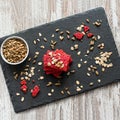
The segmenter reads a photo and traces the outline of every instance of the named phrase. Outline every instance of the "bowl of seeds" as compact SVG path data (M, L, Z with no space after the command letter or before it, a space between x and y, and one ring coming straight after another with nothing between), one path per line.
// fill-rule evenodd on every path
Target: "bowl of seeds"
M24 62L28 56L29 52L29 47L26 41L22 38L18 36L11 36L13 37L8 37L8 38L4 40L1 46L1 56L3 60L7 63L11 65L16 65L20 64Z

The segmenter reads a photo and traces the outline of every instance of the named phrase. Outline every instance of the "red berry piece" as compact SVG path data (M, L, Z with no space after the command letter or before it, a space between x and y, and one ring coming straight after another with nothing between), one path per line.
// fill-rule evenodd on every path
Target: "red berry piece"
M87 36L89 38L93 37L93 33L88 33Z
M19 83L22 85L26 85L27 84L26 80L23 80Z
M76 32L75 34L74 32L74 37L79 40L81 40L83 38L84 34L80 32Z
M87 26L84 26L84 32L86 32L90 30L91 29Z
M22 85L20 89L22 90L22 92L26 93L28 88L26 85Z
M31 91L32 97L36 97L40 91L40 87L37 85L36 84L32 90L31 88Z

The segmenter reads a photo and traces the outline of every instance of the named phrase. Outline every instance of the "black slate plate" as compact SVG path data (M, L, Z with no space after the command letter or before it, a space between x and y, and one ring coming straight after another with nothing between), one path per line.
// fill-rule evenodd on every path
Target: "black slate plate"
M17 33L13 34L13 35L17 35L24 38L28 43L30 48L30 52L29 56L33 59L35 51L39 51L40 53L39 57L37 59L37 63L35 64L30 63L27 61L20 65L16 66L11 66L7 64L1 59L0 60L8 88L15 112L20 112L25 110L31 108L48 103L70 96L78 94L86 91L106 85L115 82L119 81L120 77L120 61L117 49L107 20L106 15L103 8L95 8L97 9L90 10L86 12L78 14L62 19L40 26L33 28ZM62 49L67 53L72 55L73 61L73 62L70 68L70 70L76 69L76 72L67 76L66 73L63 74L61 79L54 78L53 76L45 74L42 68L44 66L38 66L38 61L42 61L43 54L45 54L48 49L52 49L50 47L50 40L56 40L57 44L55 48ZM83 38L83 42L81 42L77 40L73 42L72 40L67 40L67 39L64 35L65 39L61 42L58 37L59 37L59 33L54 32L56 28L58 28L63 31L68 30L71 32L71 37L76 30L76 27L80 25L82 21L83 22L84 22L86 25L90 26L90 31L96 35L100 35L101 39L96 42L94 47L96 48L87 56L85 56L86 52L86 51L89 47L89 41L91 40L86 37ZM110 58L113 64L113 68L106 69L105 73L101 72L100 73L99 77L92 73L90 77L86 76L88 66L93 65L95 65L94 57L98 55L100 51L97 47L98 44L102 43L103 41L105 45L105 48L101 51L108 51L108 52L112 51L113 53L111 57ZM30 66L34 66L36 67L35 71L35 75L30 79L36 81L33 85L31 81L27 83L30 89L31 88L36 84L40 85L41 91L37 97L36 98L32 98L30 92L25 93L24 95L20 90L20 75L16 81L14 78L13 72L21 73L20 72L24 69L26 64L29 64ZM50 86L51 87L46 87L46 84L50 81L54 82L55 84L58 80L61 81L62 85L58 87L54 85ZM78 85L75 84L76 80L80 80L80 84L79 86L83 86L82 90L80 92L76 92L76 88ZM95 27L92 23L97 20L98 19L102 20L102 25L99 27ZM71 51L69 48L75 44L79 44L79 50L75 51ZM69 88L70 94L66 92L65 92L64 96L59 92L65 88ZM33 44L33 40L39 39L38 38L42 40L35 45ZM48 96L48 91L49 93L51 89L54 89L54 94L53 92L52 96ZM8 37L9 36L7 36L0 39L0 45L4 39ZM77 57L77 51L81 50L81 55ZM39 76L44 76L44 80L38 80ZM24 103L20 100L23 95L25 98ZM44 42L43 37L47 37L48 42ZM40 49L40 45L44 45L46 49ZM88 17L90 21L90 23L89 24L85 22ZM76 64L81 63L81 68L78 68ZM55 34L55 38L50 38L53 33ZM39 32L42 33L41 39L38 35ZM20 96L16 96L17 91L21 94ZM92 86L88 85L92 82L95 84ZM99 71L100 70L100 66L97 66ZM96 80L101 79L100 83ZM87 60L87 63L82 63ZM84 61L80 61L81 58ZM41 71L38 72L39 68Z

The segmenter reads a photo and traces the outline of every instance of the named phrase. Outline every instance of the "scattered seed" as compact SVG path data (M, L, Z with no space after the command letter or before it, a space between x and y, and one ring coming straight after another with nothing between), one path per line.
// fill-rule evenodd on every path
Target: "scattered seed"
M39 34L40 38L42 35L40 32Z
M64 91L62 89L61 94L64 94Z
M79 85L81 83L77 80L76 79L76 84Z
M40 39L37 39L38 42L40 42Z
M66 92L69 88L67 87L65 88Z
M60 35L63 35L65 33L62 31L61 30Z
M43 39L46 43L47 42L47 38L44 37Z
M75 41L75 37L70 38L74 41Z
M67 94L70 95L70 91L67 91Z
M75 44L74 47L75 50L77 50L79 46L77 45L79 44Z
M86 62L88 61L84 61L84 64L88 63Z
M77 92L81 91L81 88L77 86L76 90Z
M64 36L59 36L59 40L60 38L61 42L64 38Z
M80 59L81 62L84 60Z
M88 49L86 53L87 53L87 56L90 52Z
M74 47L72 45L70 49L73 51L74 49Z
M81 53L81 51L79 51L78 50L77 55L80 55Z
M72 70L69 72L74 73L75 73L75 70Z
M43 80L44 78L44 76L40 76L40 80Z
M91 69L92 68L88 67L88 71L91 71Z
M95 84L92 82L90 82L89 85L92 86Z
M38 62L38 65L42 65L42 62Z
M49 82L45 85L48 87L52 85L54 83L50 82Z
M97 36L98 41L101 37L100 35L97 35Z
M102 72L106 71L105 70L105 68L102 68Z
M41 45L40 48L43 49L46 47L43 45Z
M35 52L36 55L40 55L39 54L38 50L37 52Z
M99 73L98 70L97 72L96 70L95 73L98 77Z
M70 34L70 31L66 30L66 33L69 34Z
M16 96L20 96L20 93L16 93Z
M52 94L54 91L54 89L51 89Z
M24 97L21 97L21 102L25 101L24 100Z
M81 66L80 62L78 65L78 68L82 67Z
M93 46L95 42L92 40L91 40L89 45L92 46Z
M94 46L90 47L90 51L93 51L94 47L92 47Z
M87 76L90 76L90 73L87 73Z
M14 79L17 80L18 78L18 74L15 74Z
M82 27L80 26L75 29L78 31L82 31Z
M61 86L61 84L62 83L58 82L53 85L57 86Z
M101 81L101 79L96 80L98 81L99 84Z
M52 34L51 37L54 37L56 35Z
M83 86L83 85L81 85L80 87L82 90Z
M86 22L89 23L91 21L88 19L86 19Z
M33 42L36 46L36 42L37 43L35 39Z
M59 32L60 29L59 30L57 27L56 32Z
M70 72L67 72L67 76L71 75L70 74Z
M52 94L50 93L48 93L48 96L52 96Z
M70 39L70 35L67 35L67 39Z
M28 61L31 61L31 58L28 58Z
M32 63L35 64L36 63L36 59L35 61L34 59Z

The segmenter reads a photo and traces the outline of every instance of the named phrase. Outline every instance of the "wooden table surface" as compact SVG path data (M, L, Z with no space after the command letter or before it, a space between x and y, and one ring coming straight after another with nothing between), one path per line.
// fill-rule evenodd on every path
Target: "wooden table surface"
M17 114L14 112L12 104L9 95L2 70L0 65L0 120L120 120L120 83L116 83L84 93L83 94L72 97L39 107ZM73 14L85 11L89 9L101 6L105 8L107 15L115 40L119 52L120 54L120 11L119 13L120 7L120 0L0 0L0 37L26 29L32 27L65 17Z

